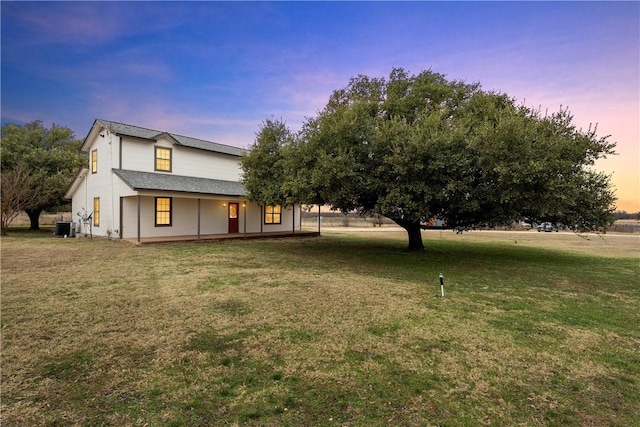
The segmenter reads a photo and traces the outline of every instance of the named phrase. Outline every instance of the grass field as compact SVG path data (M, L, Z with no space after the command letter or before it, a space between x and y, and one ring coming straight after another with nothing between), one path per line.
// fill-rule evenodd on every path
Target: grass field
M406 252L406 235L393 232L332 232L320 238L138 246L101 239L56 239L47 234L14 233L2 239L2 388L1 405L2 425L121 425L176 426L212 425L289 426L518 426L640 426L640 241L638 236L579 237L571 234L524 232L425 233L425 253ZM438 273L444 273L446 298L440 298Z

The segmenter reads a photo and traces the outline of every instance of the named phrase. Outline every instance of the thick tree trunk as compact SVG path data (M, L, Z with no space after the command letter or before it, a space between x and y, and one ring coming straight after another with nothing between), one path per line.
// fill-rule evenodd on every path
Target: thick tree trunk
M394 218L389 216L387 217L403 228L407 231L409 243L408 250L415 251L419 251L424 250L424 245L423 245L420 222L418 221L414 222L401 218Z
M30 220L30 226L29 230L40 230L39 225L39 218L42 211L42 209L28 209L24 211L27 213L27 214Z
M424 250L423 240L422 242L421 228L419 223L412 223L404 227L408 233L409 243L408 249L417 251Z
M390 218L391 219L406 230L408 235L409 244L407 249L417 251L424 250L421 232L420 222L413 222L402 219L398 219Z

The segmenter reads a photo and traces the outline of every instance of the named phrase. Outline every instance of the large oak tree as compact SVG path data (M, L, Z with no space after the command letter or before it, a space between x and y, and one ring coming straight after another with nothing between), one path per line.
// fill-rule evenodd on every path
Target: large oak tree
M346 87L335 91L322 111L306 121L301 131L294 136L285 128L288 138L264 138L274 123L269 122L261 129L253 149L243 162L245 181L249 181L254 177L274 176L268 188L278 188L282 199L292 203L326 203L344 212L356 210L362 214L382 214L407 230L410 249L423 249L421 225L433 216L443 219L450 228L467 228L507 224L524 217L537 222L548 221L565 224L583 230L600 230L613 220L614 197L609 177L592 169L596 160L613 152L615 144L608 141L608 137L598 137L595 128L577 130L567 109L548 114L519 105L505 94L483 91L480 85L448 80L442 75L428 70L414 76L401 69L394 69L388 79L359 76L352 79ZM277 158L266 155L265 139L269 141ZM259 201L265 197L249 188L250 195Z
M29 195L22 198L23 202L21 209L25 211L30 219L30 230L39 230L39 218L42 211L60 206L65 203L63 198L73 179L85 161L79 151L82 142L75 139L73 132L70 128L54 125L50 128L45 127L41 121L37 120L23 125L7 124L1 128L0 148L2 179L17 170L28 170L29 179L21 181L20 193Z

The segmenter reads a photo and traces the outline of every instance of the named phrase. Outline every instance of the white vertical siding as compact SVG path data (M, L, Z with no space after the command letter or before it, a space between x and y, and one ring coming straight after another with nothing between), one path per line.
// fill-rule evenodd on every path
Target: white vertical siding
M122 234L123 238L128 239L133 239L137 238L137 197L127 197L123 199L123 203Z
M173 174L180 175L229 181L238 181L241 176L241 170L239 158L233 156L177 146L174 146L173 153Z
M78 213L83 214L87 209L88 205L87 198L88 200L87 191L87 182L86 175L85 175L78 178L79 182L73 194L71 199L72 211L72 221L76 223L80 223L81 219Z
M197 199L174 198L172 200L172 226L169 235L175 235L179 236L184 235L197 235ZM161 234L166 230L159 230L165 227L156 227L155 231Z
M281 219L281 224L263 224L263 232L275 232L294 231L293 222L294 218L293 217L294 211L292 207L282 208ZM296 226L295 230L300 230L300 209L299 205L295 205L295 216Z
M223 200L211 200L203 199L201 202L201 234L224 234L228 233L228 207L223 206Z
M155 147L161 147L172 148L172 172L157 172L176 175L233 181L239 181L241 174L240 162L238 157L175 145L169 139L161 139L156 142L137 139L123 136L122 141L123 152L122 157L122 169L149 172L155 172Z
M197 234L197 199L192 199L172 197L172 211L171 226L155 226L155 196L141 196L140 213L141 237L183 236ZM125 225L125 237L130 238L137 238L137 197L132 197L134 204L133 221L127 221ZM133 232L128 231L129 226ZM164 194L159 197L166 197Z
M142 196L140 198L140 210L139 214L140 218L140 233L141 237L152 237L165 235L169 235L167 232L171 227L162 227L163 233L156 233L157 229L154 224L155 224L154 216L155 214L154 197ZM136 212L136 222L137 220L137 214Z
M247 233L256 233L261 231L262 214L262 210L261 206L253 202L248 202L246 211L247 221Z
M97 172L92 174L90 165L84 182L79 186L72 198L72 208L75 214L84 208L89 213L93 213L94 198L100 198L100 222L98 226L93 226L92 233L97 236L116 235L119 228L119 189L114 188L112 169L118 163L119 153L119 141L116 136L107 132L103 132L98 134L88 147L89 153L97 150Z
M122 142L122 162L121 169L148 172L154 172L154 146L152 141L150 141L121 136Z

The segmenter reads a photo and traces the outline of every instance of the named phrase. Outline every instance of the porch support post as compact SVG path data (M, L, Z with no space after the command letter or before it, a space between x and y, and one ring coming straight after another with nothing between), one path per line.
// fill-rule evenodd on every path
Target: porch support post
M292 233L295 234L295 203L293 203L292 208Z
M264 205L260 205L260 209L261 211L259 216L260 226L260 233L263 234L263 230L264 216L263 218L264 212Z
M243 225L245 237L246 237L247 230L246 232L247 219L247 209L246 204L247 206L247 201L243 201L242 206L243 204Z
M202 199L198 198L197 221L197 236L199 240L201 236L201 200Z
M119 200L119 239L122 240L123 236L123 226L124 206L123 208L124 201L124 197L120 197Z
M318 204L318 232L319 236L321 232L321 206L322 205Z
M140 231L141 225L141 197L139 194L137 197L137 242L140 243L141 239L141 229Z

